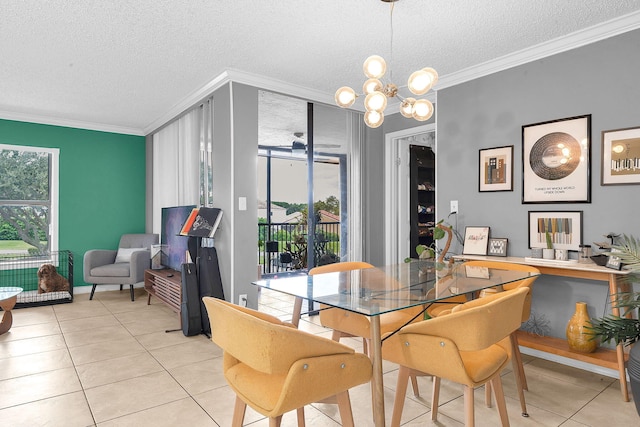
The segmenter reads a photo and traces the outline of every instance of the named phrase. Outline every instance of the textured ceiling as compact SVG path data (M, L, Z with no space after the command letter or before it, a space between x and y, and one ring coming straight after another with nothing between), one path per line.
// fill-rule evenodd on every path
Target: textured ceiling
M397 80L403 80L415 69L430 66L438 70L442 78L530 47L630 14L635 22L639 20L640 0L541 0L528 2L509 0L403 0L395 3L393 15L393 49L391 45L390 5L377 0L182 0L77 1L65 0L0 0L0 118L27 118L42 122L80 124L90 128L115 129L142 134L227 70L239 70L326 94L329 100L338 87L347 84L358 89L364 80L361 69L362 60L375 52L392 61L391 67Z

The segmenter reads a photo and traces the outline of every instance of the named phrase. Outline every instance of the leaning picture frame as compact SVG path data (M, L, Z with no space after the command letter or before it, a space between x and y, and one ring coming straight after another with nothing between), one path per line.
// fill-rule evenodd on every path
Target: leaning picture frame
M547 248L547 232L554 249L564 249L572 251L579 251L582 243L582 223L583 211L529 211L528 228L529 226L529 248Z
M488 248L487 255L492 256L498 256L507 257L508 238L490 238L488 244Z
M630 128L602 131L602 142L601 185L619 185L640 184L640 127Z
M513 191L513 155L514 145L506 146L479 150L479 192L509 191Z
M522 203L590 203L591 199L590 171L591 145L591 114L522 126L523 187Z
M463 254L468 255L487 255L487 250L489 238L490 227L486 226L467 226L465 229L465 233L463 250Z

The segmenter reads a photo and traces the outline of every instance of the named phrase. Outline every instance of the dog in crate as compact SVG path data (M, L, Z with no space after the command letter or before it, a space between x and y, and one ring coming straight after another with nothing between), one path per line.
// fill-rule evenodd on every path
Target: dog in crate
M50 264L44 264L39 267L37 274L38 278L38 293L69 291L69 283L67 279L58 273L54 265Z

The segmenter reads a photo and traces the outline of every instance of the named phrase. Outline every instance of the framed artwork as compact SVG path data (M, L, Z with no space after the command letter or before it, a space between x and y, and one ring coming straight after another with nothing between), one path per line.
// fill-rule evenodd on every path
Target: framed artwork
M575 251L579 251L582 243L582 211L529 211L529 248L547 248L547 233L548 233L554 249L565 249Z
M487 255L494 256L500 256L507 257L507 252L508 238L490 238L488 244L488 251Z
M590 177L591 137L591 114L528 125L522 127L523 159L523 186L522 203L590 203L591 195Z
M467 226L465 229L465 234L463 250L463 254L472 255L487 255L487 250L489 237L490 227L481 227Z
M479 150L479 192L508 191L513 191L513 153L514 145Z
M602 131L602 154L601 177L601 185L613 185L640 184L640 127Z
M467 278L489 279L490 277L489 267L474 266L465 266L465 274Z

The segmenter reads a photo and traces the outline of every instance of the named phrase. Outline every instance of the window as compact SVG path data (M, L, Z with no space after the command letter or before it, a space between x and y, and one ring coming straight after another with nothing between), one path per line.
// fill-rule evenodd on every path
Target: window
M58 161L59 149L5 145L0 144L0 223L0 261L18 255L47 256L58 249Z

